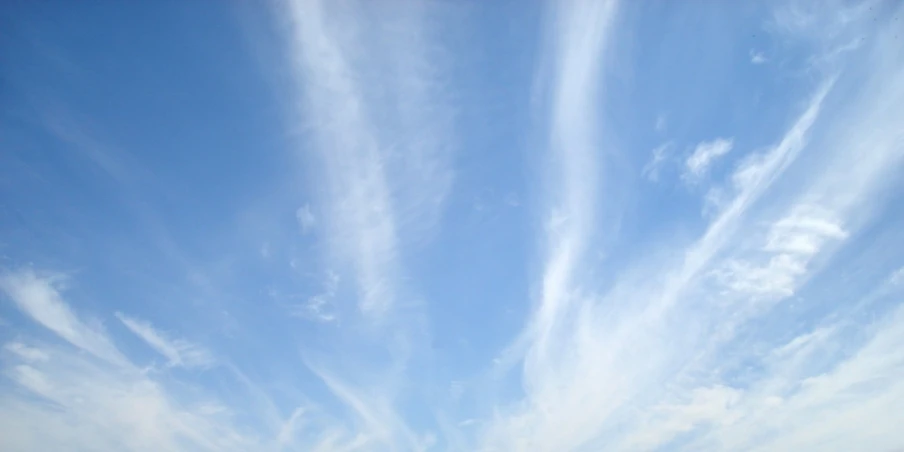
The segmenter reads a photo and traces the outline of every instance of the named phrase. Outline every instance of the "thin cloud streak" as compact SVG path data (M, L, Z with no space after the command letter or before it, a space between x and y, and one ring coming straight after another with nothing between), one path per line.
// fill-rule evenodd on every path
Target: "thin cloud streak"
M332 212L332 226L337 231L332 239L344 258L351 261L358 283L361 311L378 314L394 304L398 251L397 228L392 205L392 198L374 125L371 121L365 99L357 83L353 66L337 35L340 30L355 33L355 22L327 16L330 5L315 1L296 1L289 4L289 12L293 27L292 46L297 55L297 68L307 102L307 109L318 118L315 128L316 140L327 171L325 183L330 197L328 209Z
M117 312L116 317L131 331L168 360L168 366L178 366L190 368L199 367L208 367L214 363L214 359L210 352L197 344L181 339L171 339L164 333L157 330L148 322L133 318Z
M594 434L597 419L563 415L568 408L564 374L568 373L572 364L558 352L570 348L572 339L566 332L572 329L573 316L581 311L574 287L576 268L585 257L597 216L596 203L602 162L596 157L600 154L598 96L605 70L603 66L618 4L613 1L600 2L562 2L552 6L553 22L550 29L555 65L551 78L551 111L549 129L549 160L555 162L551 176L550 211L546 226L546 257L538 305L526 334L527 346L523 370L525 400L521 407L513 409L510 417L498 419L488 429L484 441L486 450L535 450L572 449L586 443Z
M343 350L330 352L361 356L359 361L310 358L309 367L343 408L328 429L332 433L314 450L425 449L432 440L413 433L395 407L398 390L407 384L406 365L424 332L415 288L406 286L406 257L432 235L452 183L450 156L453 142L451 116L435 66L441 62L430 53L435 49L430 33L430 4L416 2L372 8L367 2L294 1L287 4L286 14L290 22L290 49L294 63L296 83L302 95L299 116L309 132L315 166L324 169L313 179L323 196L319 201L318 231L328 244L324 262L332 269L323 294L311 298L301 310L314 319L340 328L364 320L363 332L348 332ZM341 284L349 282L356 287L356 297L346 297ZM351 298L355 301L357 316L348 316ZM361 375L372 375L366 382Z
M302 0L290 2L287 10L291 23L291 44L299 86L304 96L304 116L312 131L314 145L326 171L320 181L325 189L324 210L330 214L323 224L332 247L342 261L350 263L357 282L361 312L379 317L399 302L404 246L435 223L451 183L451 170L447 167L451 123L421 43L426 39L423 25L425 6L415 3L397 11L395 29L386 28L378 11L367 11L366 5ZM405 244L398 238L405 233Z

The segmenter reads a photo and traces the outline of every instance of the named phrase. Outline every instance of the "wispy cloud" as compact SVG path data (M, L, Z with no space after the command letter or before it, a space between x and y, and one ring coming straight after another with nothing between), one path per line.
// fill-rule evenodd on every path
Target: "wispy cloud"
M214 359L211 353L201 346L182 339L171 339L164 333L156 329L148 322L136 319L117 312L116 317L132 332L143 340L151 347L166 358L169 366L178 366L190 368L201 367L208 367L214 363Z
M26 285L31 293L40 293L45 300L50 299L54 311L68 313L63 320L48 320L48 316L36 315L31 318L55 333L64 341L44 341L38 343L25 339L6 343L2 372L19 390L0 397L0 437L5 448L12 450L53 450L62 449L151 451L156 450L214 450L233 451L256 450L356 450L382 443L355 433L352 427L328 415L316 404L307 402L282 418L267 394L240 372L228 365L219 370L215 378L224 383L233 381L229 391L224 392L183 381L177 382L140 366L123 354L107 332L91 328L75 314L56 287L63 276L43 277L29 269L6 274L3 281L17 297ZM172 366L207 366L212 360L202 346L168 338L145 322L117 314L123 324L168 359ZM353 392L348 392L349 403L362 403ZM370 417L373 422L384 422L381 414ZM358 408L369 412L366 404Z
M289 40L296 84L302 97L297 117L309 132L300 143L312 151L309 161L318 171L318 229L325 241L323 261L331 272L321 293L306 300L294 313L334 326L359 325L362 318L365 326L342 336L341 349L330 354L362 357L352 364L349 359L324 359L312 368L342 404L356 429L354 435L338 433L319 446L324 450L387 449L421 450L431 441L412 432L396 410L398 388L405 384L407 360L423 330L419 304L407 282L407 258L432 236L452 183L451 154L455 137L452 133L452 111L445 100L444 81L437 70L442 63L432 36L432 5L424 2L374 8L366 2L293 1L283 11L290 24ZM355 288L352 298L337 290L340 281ZM358 376L365 373L372 376L366 383Z
M8 272L0 276L0 289L22 312L41 325L73 345L101 359L114 363L124 362L125 358L107 338L100 326L90 325L80 320L67 304L63 302L57 289L64 279L61 275L41 277L31 269L25 269L20 271Z
M331 322L337 320L336 308L334 305L339 282L339 275L331 271L327 273L323 283L323 291L308 298L305 303L290 308L291 314L319 322Z
M585 257L597 216L597 197L601 162L598 157L601 142L597 133L601 117L595 95L603 85L607 49L617 8L616 1L582 3L557 3L551 12L553 17L549 32L555 54L550 89L549 159L557 163L551 175L550 202L546 233L546 258L540 287L539 304L526 333L528 345L524 358L523 377L525 400L506 418L500 419L489 427L484 441L487 448L495 450L535 450L574 449L590 440L605 416L600 413L586 417L581 414L599 407L594 402L585 400L585 409L578 409L571 394L567 394L568 376L576 363L563 357L559 351L573 347L568 331L573 331L577 320L573 315L582 310L582 300L576 297L575 279L578 267Z
M692 153L685 162L685 169L682 176L685 181L697 181L705 175L715 160L723 156L731 151L734 145L732 139L718 138L711 141L702 142L697 145Z
M58 290L62 276L43 277L31 270L21 270L3 275L3 291L35 322L52 331L67 343L90 354L75 353L61 345L32 345L13 341L4 347L20 359L4 366L4 375L26 392L4 397L0 403L0 417L4 445L12 450L90 449L101 450L173 450L188 446L211 450L246 450L254 441L237 434L229 423L199 409L180 407L161 384L151 379L123 355L104 331L90 326L75 315ZM37 397L51 404L34 404L31 397Z
M667 126L667 116L664 114L658 114L654 126L654 130L658 133L663 133Z
M826 344L843 344L842 328L815 321L797 340L782 341L772 337L764 317L776 315L783 300L791 300L864 223L869 207L856 208L856 200L869 205L872 192L892 175L877 162L898 167L900 146L886 140L900 136L888 122L904 115L889 104L860 104L860 100L881 92L883 99L900 97L899 83L890 78L901 66L898 58L890 70L888 48L874 62L884 69L868 88L855 92L835 90L837 78L832 72L816 85L806 107L773 146L742 158L728 179L723 202L697 241L675 244L684 259L647 262L623 271L612 288L597 294L597 284L578 270L587 248L597 245L589 234L605 217L594 216L593 194L575 192L596 190L592 174L607 174L604 166L576 152L588 141L598 150L603 144L578 127L558 128L564 123L553 106L552 133L568 131L570 150L559 154L554 140L550 152L581 170L567 171L551 192L570 201L555 205L556 223L545 231L552 250L545 259L540 302L525 333L522 381L525 393L487 431L484 443L490 450L542 450L651 449L671 445L696 450L798 450L832 437L829 429L807 429L818 407L843 406L842 414L828 416L841 422L864 410L889 415L880 395L894 399L900 389L893 379L901 367L881 371L883 383L867 396L856 400L839 395L840 388L857 388L861 377L836 377L862 365L861 354L898 360L887 346L900 328L896 320L868 334L870 338L842 352ZM559 79L570 82L552 95L586 89L580 82L606 83L567 63L580 50L592 49L582 60L591 66L600 49L579 21L570 22L560 19L574 13L590 24L600 11L588 6L566 14L556 11L555 21L569 25L558 37L582 36L557 55ZM706 174L714 159L731 152L734 142L728 138L701 143L685 163L686 177L698 178ZM799 422L779 435L768 434L781 423L759 422L800 396ZM871 433L871 444L894 445L891 422L883 421ZM801 168L800 155L812 149L827 158L815 168ZM847 108L822 115L830 93L847 97ZM862 164L851 159L864 143L877 143ZM595 117L582 103L568 103L570 114ZM853 444L867 436L858 434L844 435L843 444ZM782 181L783 193L774 192L776 181ZM819 152L809 144L818 139ZM757 369L741 368L745 361Z
M12 342L5 345L4 349L18 356L27 362L44 362L49 359L49 355L40 349L28 346L19 342Z
M317 222L316 218L312 212L309 204L306 204L296 210L296 218L303 234L307 233L313 228L314 228Z
M789 1L747 14L644 7L618 0L562 0L515 14L484 2L286 0L272 6L280 28L271 35L272 17L260 15L260 42L287 51L258 68L275 78L257 82L228 51L234 73L199 90L154 90L152 106L123 99L109 125L121 146L105 146L85 109L104 119L104 99L53 110L21 128L15 113L34 105L3 106L3 135L12 140L14 170L0 170L4 206L0 206L0 375L0 448L7 450L517 451L578 450L891 450L902 445L904 389L904 243L898 206L904 187L904 65L896 2ZM238 116L159 114L157 102L182 108L219 94L226 105L267 98L257 90L288 88L290 133L284 153L252 154L238 145L272 139L282 128L255 108L240 137L228 127ZM217 143L237 147L221 154L155 153L161 143L219 150ZM95 87L133 78L127 63L109 75L79 71ZM30 62L16 51L3 77L24 77ZM142 69L182 67L144 51ZM176 122L180 132L155 144L154 136ZM542 17L540 52L527 37ZM202 24L190 23L192 38L211 31ZM88 62L99 53L73 41ZM60 94L83 82L63 77ZM703 50L706 57L689 67L682 62ZM44 270L65 265L79 273L61 274ZM669 176L679 184L646 184ZM121 186L127 199L106 192Z
M658 181L660 172L662 168L667 162L667 155L673 144L668 141L653 149L651 159L644 167L641 174L648 180L653 182Z
M446 166L449 150L449 118L445 113L430 68L425 62L423 5L414 6L395 19L405 23L396 34L385 28L371 39L362 37L372 31L369 18L356 16L354 7L346 8L332 2L291 1L287 12L292 25L291 45L294 51L299 84L305 99L305 112L314 132L313 143L324 166L325 210L330 213L325 226L339 258L351 264L358 287L361 311L377 315L389 309L397 302L401 254L399 234L404 232L409 239L434 222L451 183L451 170ZM389 95L388 102L375 103L373 98ZM378 55L385 55L386 61L372 59Z

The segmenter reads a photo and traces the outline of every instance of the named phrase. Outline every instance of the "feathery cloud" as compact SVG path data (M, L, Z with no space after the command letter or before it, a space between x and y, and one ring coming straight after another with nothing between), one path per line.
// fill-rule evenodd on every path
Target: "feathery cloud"
M121 363L126 359L107 338L101 328L84 322L62 300L58 287L61 283L62 276L40 276L30 269L23 269L18 271L8 272L0 276L0 289L25 314L33 320L73 345L101 359L114 363Z
M203 368L212 365L214 361L212 354L204 348L198 345L182 339L171 339L164 333L154 328L150 323L130 317L117 311L116 317L133 333L146 342L149 346L169 360L167 365L173 367L179 366L189 368L199 367Z
M715 160L731 151L733 147L733 139L718 138L714 140L699 143L695 148L691 156L689 156L685 162L685 170L682 176L685 181L694 181L698 180L706 174Z

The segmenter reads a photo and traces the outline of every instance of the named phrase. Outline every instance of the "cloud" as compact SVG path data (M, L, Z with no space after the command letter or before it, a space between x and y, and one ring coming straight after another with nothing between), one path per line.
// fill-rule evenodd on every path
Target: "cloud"
M4 395L0 400L0 436L8 450L54 450L58 449L93 450L173 450L190 446L213 450L246 450L253 443L234 432L232 427L210 418L202 413L179 407L160 384L150 379L126 358L102 329L90 327L75 315L58 290L62 276L41 276L35 271L25 269L2 276L2 289L32 320L55 333L61 340L90 355L75 353L59 345L38 346L21 342L7 343L4 348L14 354L21 361L5 363L3 373L26 392ZM34 396L50 403L33 403Z
M627 438L626 443L627 448L645 450L655 449L661 446L672 438L679 434L691 431L703 424L711 423L722 424L729 424L736 420L733 411L735 405L739 402L743 395L742 391L720 385L716 385L712 387L701 387L690 391L688 400L672 404L661 404L653 407L651 417L654 421L648 421L648 425L634 436Z
M430 438L413 433L395 409L400 388L408 382L409 358L427 342L422 307L413 287L409 286L407 258L432 238L454 180L451 159L455 138L444 76L444 44L434 39L434 29L445 19L441 5L425 2L374 8L367 2L289 1L279 13L287 22L287 36L295 86L300 94L296 119L307 132L299 144L316 172L311 184L317 191L318 232L324 254L320 265L331 270L322 292L293 307L293 314L336 326L335 348L313 370L321 378L355 427L350 433L330 428L333 434L312 450L424 449ZM337 294L336 285L340 280L353 290ZM370 376L364 383L358 375Z
M90 254L69 264L86 270L84 280L27 268L0 271L0 300L8 302L0 360L6 390L0 393L0 448L7 450L261 450L266 451L493 450L894 450L904 445L899 427L904 419L904 278L897 199L904 160L904 60L892 24L864 29L861 17L791 1L780 32L793 40L770 48L771 71L747 70L713 100L670 91L675 52L658 40L631 59L627 55L648 42L628 32L639 10L630 2L579 0L548 3L536 78L537 140L529 140L538 175L507 171L492 205L523 206L494 228L475 234L460 221L474 209L469 189L452 195L452 150L459 131L469 147L461 183L483 185L486 168L512 169L506 153L483 156L484 129L453 131L446 84L471 70L470 27L449 35L449 50L437 38L461 6L438 2L303 1L278 3L291 46L294 123L301 132L291 151L304 154L313 198L302 206L291 193L278 208L251 208L279 219L296 208L282 235L257 224L254 237L199 226L177 237L206 236L191 249L214 253L220 279L150 264L156 251L183 265L176 246L119 251L120 240L132 241L126 223L97 217L59 233ZM654 182L675 166L686 182L707 181L704 218L687 190L643 187L630 172L639 159L647 159L640 176ZM650 129L650 112L667 105L682 118L673 139L650 151L646 134L665 131L665 115ZM472 128L475 110L527 90L483 86L478 94L461 96ZM174 330L172 318L133 317L127 303L176 299L158 312L186 317L191 331ZM779 74L779 85L793 84L792 96L758 96L758 88L795 61L808 61L806 76ZM676 158L677 134L717 137L723 121L739 127L736 138L714 138ZM523 250L509 223L535 215L533 250ZM87 155L118 180L135 178L120 162ZM491 139L519 134L522 124L502 117ZM440 220L449 221L443 240L421 252ZM166 366L146 366L141 341L161 356ZM642 74L653 66L667 77L635 77L623 70L636 64ZM8 261L27 261L12 235ZM117 234L84 240L85 225ZM478 273L493 262L502 266L504 279ZM868 38L849 48L838 45L859 33ZM45 210L81 208L49 200ZM45 224L26 218L38 239ZM491 159L471 174L472 157ZM758 111L744 113L748 93ZM695 102L720 110L701 114ZM494 354L487 350L508 340L508 346ZM69 143L92 144L70 133ZM478 46L476 55L499 50ZM452 287L463 279L475 287Z
M788 216L778 221L770 227L767 241L762 250L769 254L768 261L763 267L743 261L732 260L714 272L718 279L735 292L742 292L767 297L787 297L792 295L799 284L799 277L806 274L809 261L821 250L827 240L844 240L848 235L831 215L831 213L814 206L796 206Z
M437 219L445 197L451 186L452 174L448 166L451 120L434 76L432 67L427 63L426 7L409 8L391 19L399 25L391 28L375 26L382 17L361 17L333 2L295 1L288 4L286 14L291 26L290 42L297 80L305 105L301 117L312 124L314 149L323 165L324 211L328 213L325 226L336 258L351 265L358 288L359 309L366 314L383 315L396 303L401 266L399 233L404 233L409 240L425 235ZM373 98L384 98L386 102L374 102ZM386 58L374 60L379 54Z
M79 319L63 301L57 288L61 284L62 276L40 276L30 269L8 272L0 276L0 290L25 314L33 320L75 346L101 359L114 363L121 363L125 359L107 338L100 326L92 326Z
M561 393L560 376L571 364L561 361L559 351L570 347L568 338L561 336L574 328L570 317L576 309L573 284L577 267L581 262L591 237L597 213L598 167L600 113L594 100L605 72L604 63L617 8L616 1L582 3L583 9L571 3L556 3L549 32L556 63L550 78L555 81L550 87L549 160L557 163L551 166L550 204L545 238L546 257L540 286L539 303L526 331L527 348L523 366L523 381L526 397L519 409L489 426L484 439L485 448L492 450L563 450L574 449L587 441L604 416L590 416L584 419L577 412L566 417L560 415L573 407L568 395ZM594 409L591 402L586 409Z
M520 198L517 193L509 192L504 196L503 202L510 207L517 207L521 206L521 202Z
M311 229L315 227L316 223L316 218L311 211L310 206L306 204L296 210L296 218L300 228L303 234L308 233Z
M10 450L133 450L137 451L193 449L200 450L245 450L256 447L251 439L241 437L231 425L204 410L180 407L160 384L143 375L135 369L88 360L64 350L43 348L41 352L50 358L42 361L18 364L4 369L5 376L25 391L21 395L4 397L0 402L0 423L5 446ZM48 403L33 403L34 396Z
M428 449L431 441L429 434L424 436L418 435L411 431L404 419L399 416L394 407L390 395L384 390L369 385L353 386L317 365L308 362L308 367L318 376L331 392L352 414L355 420L356 432L353 446L348 446L349 450L360 449L378 449L423 451Z
M697 181L705 175L714 161L731 151L733 147L733 139L718 138L714 140L699 143L692 154L685 162L685 170L681 177L687 181Z
M652 150L652 159L646 164L642 170L642 176L648 180L654 182L658 180L662 166L666 163L667 157L667 153L673 145L669 142L661 144L661 145Z
M750 55L750 60L752 64L757 65L765 64L768 60L763 53L759 51L755 51L751 50Z
M820 358L818 350L830 350L855 339L844 334L842 328L816 330L818 343L816 347L786 346L778 348L783 354L772 362L773 373L747 390L733 409L734 420L704 433L691 445L702 449L789 450L807 449L818 444L831 444L831 450L846 450L850 448L864 448L872 450L890 450L901 445L901 439L895 427L903 420L896 406L904 394L904 386L899 382L904 369L904 355L900 352L904 335L904 310L898 308L870 333L870 339L859 345L849 357L840 359L824 371L812 371Z
M168 338L166 334L155 329L150 323L130 317L117 311L116 317L132 332L147 343L153 349L168 359L167 365L173 367L199 368L209 367L215 362L211 353L203 347L185 340Z
M697 239L667 244L679 258L641 259L635 265L619 263L612 286L599 286L586 252L601 246L588 231L604 228L609 216L594 215L601 205L590 192L598 188L596 174L608 175L604 162L582 155L582 148L603 149L602 140L561 118L594 118L594 111L577 101L553 103L550 129L569 138L567 151L558 150L553 140L549 150L568 170L547 189L554 202L543 240L551 244L543 259L536 310L511 349L521 357L520 381L523 389L489 424L481 441L486 450L624 450L662 448L697 450L801 450L827 444L854 445L865 438L882 447L895 446L893 421L883 419L867 434L844 435L839 426L868 411L880 419L899 397L897 352L891 351L900 327L897 315L882 328L864 332L858 321L836 326L832 319L846 318L847 301L840 294L814 295L800 291L822 271L839 271L831 257L862 229L881 200L874 197L879 187L886 187L904 157L891 137L900 137L891 122L904 117L904 112L890 103L904 94L897 79L901 58L889 59L890 47L873 60L875 78L861 89L838 88L835 70L824 74L798 115L773 145L742 157L722 189L723 199ZM590 4L554 12L554 22L568 30L559 36L580 36L551 58L566 88L554 84L552 96L587 89L580 82L606 83L569 64L580 53L586 66L599 67L595 37L607 29L598 23L591 32L580 26L601 17ZM732 150L733 140L719 139L701 144L685 163L687 175L705 176L714 159ZM849 366L879 369L879 355L891 360L872 386L862 379L868 372L838 378ZM804 331L790 339L774 335L792 321ZM772 422L769 416L785 410L792 399L796 415ZM830 419L836 430L820 428L812 419ZM568 105L568 115L556 116L561 105ZM820 280L830 288L846 283ZM894 298L891 293L881 292L885 303ZM821 158L801 160L804 152ZM871 300L872 310L883 304Z
M654 130L659 133L664 132L667 125L667 116L664 114L658 114L654 126Z
M299 306L293 306L290 312L294 315L323 323L334 322L337 318L336 308L334 305L334 300L337 291L340 278L338 274L330 271L326 273L323 290L322 292L310 297L305 303Z
M37 348L30 347L27 345L17 342L12 342L5 345L4 349L19 356L22 359L27 362L45 362L49 359L49 355L42 350Z
M283 419L267 394L231 365L210 369L210 377L229 387L226 392L217 392L215 387L195 385L188 380L173 380L169 376L138 367L120 351L106 331L91 330L72 313L72 309L55 288L63 276L43 277L30 269L4 275L4 289L15 301L29 304L35 322L54 331L62 341L37 344L25 338L3 345L7 355L3 361L2 373L18 390L0 395L0 438L5 450L86 450L109 451L202 450L221 451L270 450L354 450L364 447L360 436L352 433L348 425L327 415L315 404L305 403ZM201 346L168 338L145 322L117 314L122 323L177 366L206 366L212 361ZM56 315L40 314L47 309ZM72 353L81 349L90 353Z

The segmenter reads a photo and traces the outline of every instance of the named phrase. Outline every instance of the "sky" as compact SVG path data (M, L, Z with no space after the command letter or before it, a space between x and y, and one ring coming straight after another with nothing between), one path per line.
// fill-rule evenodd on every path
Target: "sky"
M0 6L0 449L7 451L904 451L904 34L904 2L887 0L764 0L760 2L584 0L339 0L2 2Z

